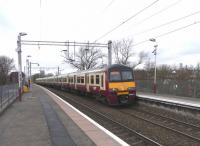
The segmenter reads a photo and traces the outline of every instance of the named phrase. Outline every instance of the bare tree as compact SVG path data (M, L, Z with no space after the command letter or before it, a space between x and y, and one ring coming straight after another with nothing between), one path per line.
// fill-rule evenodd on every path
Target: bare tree
M123 40L113 42L113 48L115 56L115 59L117 64L121 64L129 66L133 68L134 68L138 65L142 63L143 63L144 59L146 59L147 55L148 54L144 52L140 52L138 58L139 58L138 61L134 62L132 62L130 61L131 57L132 57L136 54L132 51L133 49L133 40L129 39L121 39Z
M14 69L15 65L14 67L14 60L6 56L0 56L0 84L6 84L9 72L13 69Z
M72 54L68 55L67 51L66 53L65 51L64 61L69 64L75 68L77 68L79 70L85 70L96 67L101 64L98 62L103 62L99 60L103 60L103 56L104 58L105 56L100 49L94 48L87 49L89 48L87 47L81 47L79 50L79 52L75 54L75 60Z

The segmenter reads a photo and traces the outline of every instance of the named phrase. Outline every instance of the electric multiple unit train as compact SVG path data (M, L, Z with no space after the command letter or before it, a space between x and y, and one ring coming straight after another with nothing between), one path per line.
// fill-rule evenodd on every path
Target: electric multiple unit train
M63 75L40 78L36 79L36 83L42 85L57 88L68 91L76 91L83 94L91 94L98 100L103 101L109 104L110 105L122 105L131 104L135 101L136 97L136 84L134 80L134 76L132 68L127 67L127 66L116 64L115 64L108 67L103 67L105 68L87 70L70 73Z

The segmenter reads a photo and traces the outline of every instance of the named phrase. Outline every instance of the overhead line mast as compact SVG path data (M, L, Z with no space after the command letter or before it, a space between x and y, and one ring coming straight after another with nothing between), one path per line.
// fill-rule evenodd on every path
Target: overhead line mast
M63 41L65 42L57 41L42 41L26 40L21 40L20 43L20 45L35 45L42 46L40 45L55 46L68 46L66 47L73 46L74 48L74 60L75 58L75 47L78 46L82 47L83 46L88 46L88 48L91 47L108 48L108 65L109 67L112 63L112 41L108 41L108 44L96 43L92 43L86 42L88 43L77 42L73 41L75 42Z

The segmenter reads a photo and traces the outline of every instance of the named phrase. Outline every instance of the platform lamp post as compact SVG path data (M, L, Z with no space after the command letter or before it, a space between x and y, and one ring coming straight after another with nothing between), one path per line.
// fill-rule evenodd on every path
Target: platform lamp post
M18 58L18 89L19 95L18 98L20 102L22 98L21 99L22 93L22 64L21 49L21 37L27 35L27 33L21 32L18 34L17 44L17 48Z
M156 74L156 62L157 48L158 46L155 38L152 38L148 40L154 42L155 42L154 48L155 48L153 52L152 53L154 54L155 58L155 63L154 76L153 89L153 91L156 95L157 91L157 87Z
M29 67L30 69L29 62L29 58L32 56L28 55L26 59L27 71L27 76L28 86L30 89L30 78L29 73L30 75L29 70L30 70Z

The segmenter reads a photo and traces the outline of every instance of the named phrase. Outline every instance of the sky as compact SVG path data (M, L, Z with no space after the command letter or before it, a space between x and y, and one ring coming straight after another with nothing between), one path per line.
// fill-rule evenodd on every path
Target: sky
M22 40L68 41L85 42L93 42L98 39L97 42L106 44L110 40L115 41L125 39L133 39L133 46L132 50L136 55L141 51L148 53L150 60L154 62L154 57L153 52L155 43L148 40L151 38L155 38L158 46L157 51L157 64L162 64L177 65L181 63L189 65L195 65L200 62L200 6L200 0L194 0L123 0L0 0L0 55L5 55L15 60L16 68L18 68L16 47L17 49L17 37L20 32L25 32L29 35L22 36ZM58 65L63 73L75 70L63 62L62 50L67 48L65 47L53 46L28 46L22 45L22 66L26 66L26 59L28 55L31 55L30 62L39 63L41 67L55 67L55 70L46 70L46 72L56 72ZM101 36L117 27L118 28L101 38ZM33 72L38 72L38 69L33 69ZM107 52L106 48L102 51ZM135 55L134 61L137 57ZM174 21L178 19L180 21ZM168 23L173 21L174 23Z

